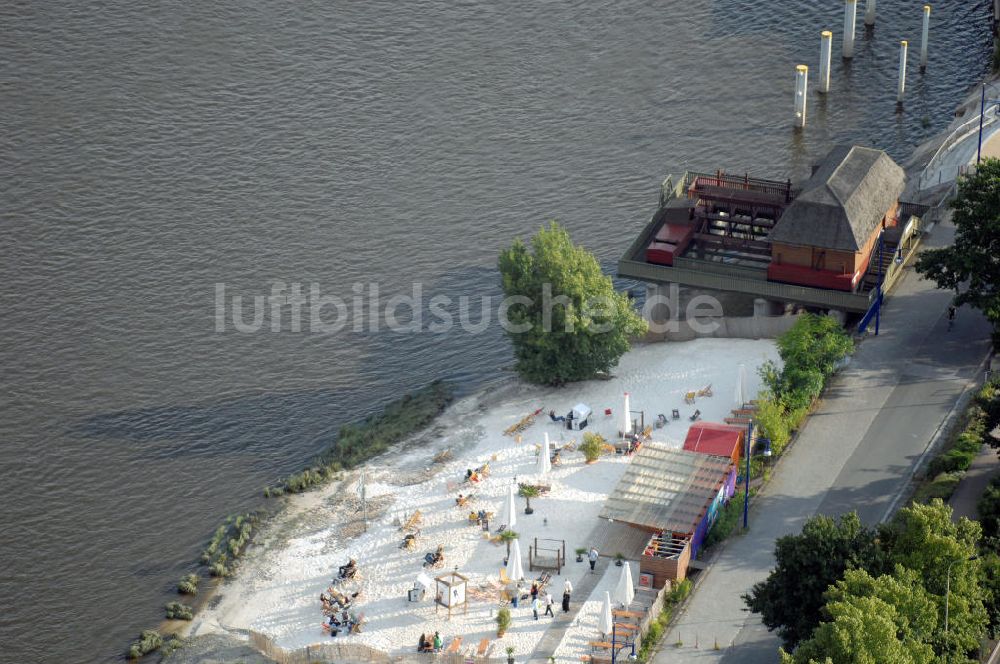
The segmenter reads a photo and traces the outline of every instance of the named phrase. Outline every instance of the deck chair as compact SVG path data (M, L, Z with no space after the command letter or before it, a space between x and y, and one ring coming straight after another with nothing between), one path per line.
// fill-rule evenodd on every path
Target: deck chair
M676 419L674 420L680 419L679 409L672 409L672 419Z
M693 414L689 417L690 421L695 421L699 419L700 419L701 413L700 415L700 410L695 410Z
M685 395L684 400L686 404L694 404L697 392L686 392Z
M705 397L709 397L713 396L712 387L711 383L697 392L697 396Z
M447 650L448 653L458 653L462 643L462 637L457 635L452 641Z

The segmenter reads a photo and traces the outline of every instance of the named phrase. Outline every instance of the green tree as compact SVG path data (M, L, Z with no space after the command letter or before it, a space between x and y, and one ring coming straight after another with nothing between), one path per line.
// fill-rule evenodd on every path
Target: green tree
M846 595L843 599L830 602L825 608L831 619L818 626L812 637L802 643L792 656L782 651L781 658L783 664L810 664L822 662L833 664L882 664L888 662L895 664L930 664L934 659L934 654L929 645L900 635L899 624L904 620L895 606L875 596Z
M970 559L977 555L981 531L979 523L962 517L957 523L952 520L952 509L938 498L927 504L913 504L898 511L890 522L880 532L880 538L892 562L916 572L928 592L935 597L943 625L946 586L950 585L949 598L949 632L946 640L943 629L936 631L930 641L938 654L962 655L975 652L986 632L988 617L983 601L984 594L980 584L980 561Z
M823 596L828 587L841 579L846 569L857 568L877 574L885 569L885 557L878 545L875 531L863 526L857 514L852 512L835 519L825 516L815 516L805 523L801 534L783 536L777 540L775 548L776 566L767 579L756 584L743 598L750 610L761 614L762 621L771 630L776 630L788 648L792 648L802 640L808 638L822 619Z
M806 314L799 318L791 328L776 340L783 366L780 370L773 362L766 362L759 371L769 389L791 410L808 406L821 391L827 378L833 374L837 363L853 351L853 341L832 317Z
M554 385L591 378L600 372L609 372L630 346L630 338L645 334L647 325L634 310L627 296L614 291L611 279L602 273L596 258L582 247L573 244L567 232L554 221L532 238L530 247L518 239L499 255L499 269L507 302L508 333L514 347L517 372L528 381Z
M985 159L979 165L975 174L960 179L957 196L951 204L956 232L953 245L922 251L916 264L917 272L936 282L938 287L955 291L955 305L968 304L982 311L994 328L993 341L995 347L1000 347L1000 261L995 260L1000 253L1000 159Z

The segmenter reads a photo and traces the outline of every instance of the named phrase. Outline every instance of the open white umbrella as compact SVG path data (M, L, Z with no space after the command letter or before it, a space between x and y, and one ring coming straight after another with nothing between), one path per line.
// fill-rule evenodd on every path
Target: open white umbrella
M544 438L537 464L537 473L540 475L546 475L551 470L550 453L550 445L548 432L544 433Z
M613 624L612 617L612 606L609 592L605 591L605 598L599 615L598 628L601 633L607 635L612 633Z
M747 402L747 388L746 384L747 380L746 366L744 364L740 364L735 394L735 401L738 408L742 408Z
M623 563L621 575L614 591L614 599L617 604L621 604L627 609L634 597L635 593L629 564L627 561Z
M516 511L514 489L513 485L511 485L506 496L502 507L500 523L508 529L512 529L516 524Z
M507 577L512 581L516 582L522 580L524 577L520 548L518 539L514 539L511 543L511 551L506 568Z
M622 430L624 435L626 435L630 433L632 429L631 413L630 408L630 396L627 391L624 395L624 411L623 415L624 421Z

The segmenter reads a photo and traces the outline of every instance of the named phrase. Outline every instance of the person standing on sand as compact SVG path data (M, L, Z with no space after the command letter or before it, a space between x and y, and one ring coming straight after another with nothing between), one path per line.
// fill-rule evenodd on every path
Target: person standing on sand
M554 601L550 593L546 591L545 596L545 610L544 615L549 616L554 618L553 608Z
M440 652L443 646L443 643L440 634L436 631L434 635L433 642L433 648L435 652Z
M596 547L592 546L588 554L588 558L592 575L595 572L596 563L599 557L599 553Z
M562 608L563 612L569 612L569 606L572 592L573 588L571 583L569 579L567 579L564 584L564 592L562 598Z
M533 613L534 620L537 621L539 620L539 616L538 611L540 604L537 595L531 600L531 606Z

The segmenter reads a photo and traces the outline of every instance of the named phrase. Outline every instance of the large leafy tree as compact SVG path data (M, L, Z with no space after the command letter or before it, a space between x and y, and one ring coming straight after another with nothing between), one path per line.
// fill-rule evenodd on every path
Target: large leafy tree
M499 269L507 302L508 331L514 347L517 371L530 382L557 385L593 377L598 373L610 371L629 348L631 338L646 333L646 324L634 310L626 294L616 293L610 278L602 272L596 258L582 247L573 244L567 232L554 221L547 227L543 227L528 245L518 239L499 255Z
M988 625L988 615L983 601L985 597L981 585L980 561L975 560L982 531L978 522L962 518L956 522L952 520L952 509L938 498L928 504L913 504L898 511L880 535L893 563L903 566L917 573L927 591L935 598L943 622L946 591L948 595L949 621L949 632L946 639L943 629L935 632L929 640L938 654L948 656L948 661L965 661L964 654L976 651Z
M932 249L922 252L916 264L916 271L937 283L940 288L955 290L955 304L968 304L981 310L994 327L993 345L1000 347L1000 159L985 159L978 167L974 174L959 180L958 194L951 204L954 211L953 219L956 229L954 244L948 247Z
M937 626L937 606L921 584L918 574L898 566L894 574L873 577L864 570L848 570L841 581L827 591L824 612L827 620L819 625L810 638L802 642L791 657L783 653L781 660L787 664L808 664L812 662L890 662L902 664L929 664L935 659L934 651L926 641Z
M852 512L835 519L825 516L816 516L806 521L801 534L783 536L777 540L775 550L776 566L767 579L756 584L744 599L750 610L761 614L762 622L771 630L777 630L786 647L792 648L802 640L809 637L823 617L824 593L830 586L842 578L846 570L853 568L867 569L876 575L885 569L885 557L878 545L875 531L863 526L856 513Z

